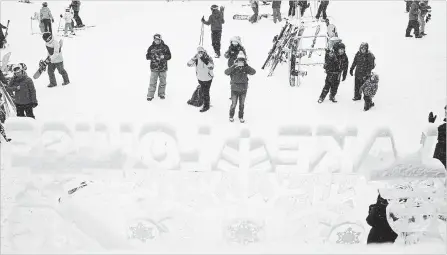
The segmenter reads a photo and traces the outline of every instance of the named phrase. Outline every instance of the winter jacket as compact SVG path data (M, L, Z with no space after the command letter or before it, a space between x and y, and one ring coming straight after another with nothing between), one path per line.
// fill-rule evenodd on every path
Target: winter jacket
M232 91L243 92L247 91L248 87L248 75L252 75L256 74L256 70L251 67L247 64L245 64L245 65L241 67L237 66L232 66L225 70L225 74L230 76L231 78L230 85L231 83L231 89Z
M372 74L370 78L368 75L368 77L364 83L360 88L360 89L364 94L364 96L374 97L375 96L378 89L379 76L376 74Z
M214 63L212 58L206 54L200 58L199 59L197 55L192 58L187 64L189 67L196 66L196 75L198 80L201 81L208 81L212 80L214 76L213 71L214 67Z
M163 40L162 39L160 44L156 44L154 41L152 44L148 49L146 55L146 59L151 61L150 63L150 67L151 71L153 71L164 72L168 70L168 66L167 61L171 59L171 53L169 47L165 44ZM165 56L163 57L165 58L160 58L161 55Z
M11 80L7 89L9 93L14 92L13 100L16 105L26 105L30 104L37 103L36 95L36 91L32 79L26 75L19 77L14 76Z
M432 7L428 6L427 1L422 1L424 2L420 3L419 7L421 11L421 13L420 13L423 18L431 9L431 8Z
M409 20L412 21L410 20L415 20L417 21L418 19L418 15L420 10L419 9L419 5L418 1L413 1L413 2L410 8L409 15Z
M47 7L42 7L40 11L40 20L47 19L53 20L54 19L49 8Z
M386 212L386 208L388 204L387 200L384 199L379 195L377 199L377 203L369 206L369 211L368 215L366 219L367 223L372 227L368 236L367 244L382 243L394 243L398 235L393 231L389 224L387 220Z
M74 18L74 14L70 11L71 12L65 12L64 17L63 17L65 21L65 23L70 23L72 22Z
M367 43L363 43L360 47L359 51L356 54L350 69L352 71L353 71L355 67L355 76L358 77L364 77L370 74L371 72L375 67L375 56L370 52L369 51L369 47ZM360 49L363 47L365 47L366 51L365 53L362 53Z
M325 60L324 69L325 69L327 73L342 73L343 71L343 75L344 79L346 77L349 64L348 58L345 52L341 55L338 55L338 50L340 47L340 43L336 43L333 47L333 51L327 50L326 49Z
M220 11L216 9L217 10L213 10L211 15L209 16L208 21L204 21L203 23L207 25L211 25L211 30L214 31L218 30L222 30L222 24L224 24L225 23L224 16L223 12Z
M73 0L71 4L70 3L70 7L74 10L72 11L78 11L80 10L80 6L81 4L80 0Z
M272 9L281 8L281 1L279 0L273 0L272 3Z
M228 59L228 67L232 66L237 58L238 55L241 50L243 52L245 56L247 56L246 53L245 48L239 44L236 46L235 46L231 44L229 47L229 49L225 52L224 57Z
M50 62L53 63L59 63L63 62L63 57L61 52L62 46L59 41L58 41L54 39L49 42L46 43L46 47L48 52L48 56L50 56Z

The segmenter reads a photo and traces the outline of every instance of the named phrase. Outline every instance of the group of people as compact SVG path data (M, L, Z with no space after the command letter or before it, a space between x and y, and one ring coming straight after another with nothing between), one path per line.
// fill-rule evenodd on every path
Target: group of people
M86 26L82 22L82 20L79 15L80 8L81 4L80 0L72 0L71 4L66 8L64 16L61 13L60 18L64 18L65 24L65 34L66 36L69 29L73 36L74 34L73 27L80 28ZM47 32L53 33L52 24L54 22L54 18L48 6L48 2L43 2L40 10L40 14L39 18L42 29L42 33Z
M425 32L425 26L427 22L431 19L431 8L428 4L428 0L420 1L405 0L406 4L406 10L409 14L409 21L407 27L405 37L413 37L411 33L413 29L415 38L421 38L427 35Z

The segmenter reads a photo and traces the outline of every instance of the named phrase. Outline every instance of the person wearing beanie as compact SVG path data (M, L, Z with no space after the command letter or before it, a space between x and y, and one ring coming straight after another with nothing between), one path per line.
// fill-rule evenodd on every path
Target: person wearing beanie
M437 129L438 129L438 135L437 142L434 153L433 158L440 160L442 164L446 167L446 126L447 110L447 106L444 107L445 113L445 117L443 120L443 124L439 125ZM429 115L428 119L430 123L435 123L437 116L435 115L434 117L433 112L430 112Z
M230 123L234 121L235 108L239 100L239 111L238 116L241 123L245 123L244 116L244 111L245 101L247 93L248 87L248 75L252 75L256 74L256 70L251 67L247 64L246 55L240 51L235 62L232 66L225 70L225 74L230 76L231 80L230 82L231 86L232 103L230 107L229 116Z
M200 96L203 101L203 107L199 112L207 112L210 108L210 89L211 85L214 75L213 71L214 67L214 63L212 57L209 56L205 49L201 45L197 49L197 54L186 64L190 67L195 66L196 68L196 74L200 88Z
M369 210L368 215L365 221L372 227L369 233L367 240L367 244L394 243L398 235L393 231L388 222L387 217L386 207L388 206L388 201L382 197L379 193L376 203L369 206Z
M348 58L345 52L345 45L340 42L334 43L333 50L326 49L324 68L326 73L325 85L321 93L318 103L322 103L325 99L330 90L330 99L333 103L337 103L335 97L337 93L340 82L341 75L343 77L342 81L345 81L349 64Z
M225 22L224 17L224 8L222 5L220 8L216 5L212 5L211 8L212 13L209 17L207 21L205 21L204 17L202 17L201 22L206 25L211 25L211 35L212 45L215 52L215 58L219 58L221 54L221 44L222 30L222 26Z
M360 45L359 50L355 56L352 64L350 70L350 75L353 76L355 68L355 77L354 96L353 101L361 100L362 97L360 88L365 80L371 73L375 66L375 56L369 51L369 47L368 43L364 42Z
M161 35L157 33L153 37L153 41L152 45L148 49L146 55L146 59L150 61L150 67L151 71L149 88L147 95L147 100L151 102L154 97L155 92L157 89L157 84L158 80L160 81L158 88L158 95L161 99L165 99L166 86L166 82L168 66L167 62L171 59L171 53L169 48L162 39Z
M46 43L46 47L48 54L49 61L48 66L48 74L50 83L48 86L49 88L57 86L57 82L55 76L55 70L57 69L59 73L63 77L63 81L62 85L67 85L70 83L67 71L65 70L63 62L63 58L61 50L62 50L62 40L58 41L54 40L52 34L48 32L45 32L42 37Z
M54 23L54 19L50 10L48 7L48 6L47 2L43 2L42 5L42 7L40 11L40 19L41 21L44 25L44 31L52 33L52 23Z
M33 111L34 108L38 106L38 100L37 102L36 92L33 81L27 74L25 68L24 70L25 65L18 64L13 67L14 74L9 84L6 88L9 93L14 95L13 100L16 107L17 117L26 117L35 118Z

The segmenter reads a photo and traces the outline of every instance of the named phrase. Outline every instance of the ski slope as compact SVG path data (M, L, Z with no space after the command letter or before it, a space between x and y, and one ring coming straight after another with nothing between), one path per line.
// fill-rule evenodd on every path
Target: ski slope
M186 104L197 85L194 69L186 66L187 61L194 55L199 42L201 16L210 16L210 6L216 2L202 1L83 1L80 14L84 24L97 26L78 32L75 38L64 38L64 65L72 83L62 88L60 75L56 73L59 87L49 89L47 73L34 81L39 105L35 110L36 121L8 119L6 128L25 122L40 125L50 122L67 123L104 123L114 129L113 146L101 144L96 147L91 137L84 138L83 143L94 147L83 152L101 160L112 149L117 149L125 139L116 135L117 126L125 124L135 128L146 123L167 123L176 130L184 150L198 145L203 153L200 160L208 163L207 158L215 158L219 149L230 137L246 130L272 144L280 143L276 136L279 128L297 125L359 128L359 144L368 144L368 137L380 127L388 127L393 133L396 149L402 155L414 153L420 148L421 133L427 126L427 115L432 110L442 121L446 90L446 2L431 1L432 19L426 26L427 35L423 39L405 38L405 30L408 20L404 1L332 1L327 9L345 45L350 64L361 43L366 41L376 58L375 72L381 77L373 110L363 113L363 101L353 102L354 77L349 76L339 87L336 105L327 100L322 104L317 103L326 76L321 67L310 67L300 87L289 87L286 63L278 67L272 77L267 78L267 70L260 69L272 45L272 40L284 23L276 24L265 18L256 24L231 20L232 14L251 14L251 8L240 6L247 1L222 1L217 4L226 5L222 42L222 56L232 36L240 36L247 53L249 63L258 73L250 78L245 108L246 124L228 122L230 84L224 72L228 62L225 58L215 59L215 76L210 91L212 108L206 114ZM167 202L161 206L160 201L171 199L171 188L163 190L164 185L168 186L168 178L133 170L113 171L79 169L68 174L74 181L62 182L57 171L45 173L42 169L35 175L26 170L2 168L2 252L111 252L140 251L148 253L197 251L202 252L272 252L315 253L445 253L445 246L438 241L407 247L399 245L374 247L358 246L297 244L292 240L279 241L279 234L265 238L276 241L242 248L226 246L212 238L220 233L209 234L209 239L192 238L184 244L169 245L169 239L156 243L126 242L125 234L118 231L129 223L127 218L162 217L165 212L183 223L170 223L170 228L204 237L208 235L203 225L216 226L216 233L222 230L216 219L230 218L231 213L255 216L264 206L259 197L237 209L239 190L233 191L234 201L219 204L214 198L206 197L193 209L178 208L178 204ZM9 48L1 53L12 51L11 63L27 63L29 76L38 68L38 61L48 55L41 35L30 35L30 17L41 8L41 2L24 4L13 1L1 1L1 23L11 20L8 38ZM160 33L173 54L168 68L166 100L156 98L151 102L146 101L150 70L145 55L155 33ZM355 186L355 209L345 218L365 224L368 205L375 202L377 187L360 177ZM151 139L143 138L136 154L153 168L157 168L145 153L150 150L162 158L165 145L170 151L176 142L169 138L164 144L151 145ZM80 191L79 198L62 205L54 202L64 193L87 178L97 184L88 192ZM13 144L2 145L2 165L12 164L5 155L11 156L19 145L13 142L28 139L12 131ZM69 1L49 1L49 7L55 17L54 31ZM333 152L330 159L322 162L316 171L322 173L332 169L337 153ZM206 126L212 135L201 140L196 137L197 129ZM204 46L212 56L210 29L206 26ZM384 152L375 147L375 156L389 159L389 148ZM33 206L17 207L17 199L27 204L44 203L46 207ZM161 167L171 168L179 160L175 156ZM43 144L51 143L57 135L40 137ZM261 6L260 13L271 13L271 6ZM289 2L282 2L281 13L287 13ZM55 145L53 149L66 152L71 148ZM319 150L318 145L313 144L308 147L310 151ZM22 223L15 231L12 222ZM281 216L264 212L267 217ZM178 182L186 190L189 185ZM211 175L209 182L216 183ZM269 229L270 235L277 230Z

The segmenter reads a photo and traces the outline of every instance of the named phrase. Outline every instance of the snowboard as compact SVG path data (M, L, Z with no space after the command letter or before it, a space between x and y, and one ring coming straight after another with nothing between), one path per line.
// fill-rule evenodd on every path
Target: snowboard
M253 16L252 14L250 15L235 14L233 17L234 20L248 20ZM273 18L274 17L270 14L259 14L258 16L258 20L262 19L263 18L269 18L269 17Z
M34 73L33 78L34 79L38 79L45 70L46 72L46 68L47 66L50 62L50 56L49 56L44 60L40 60L39 62L39 66L38 70ZM62 39L59 40L60 48L60 52L62 51L63 41Z
M0 70L5 74L7 72L7 68L11 54L13 53L9 52L3 56L2 59L1 64L1 68Z

